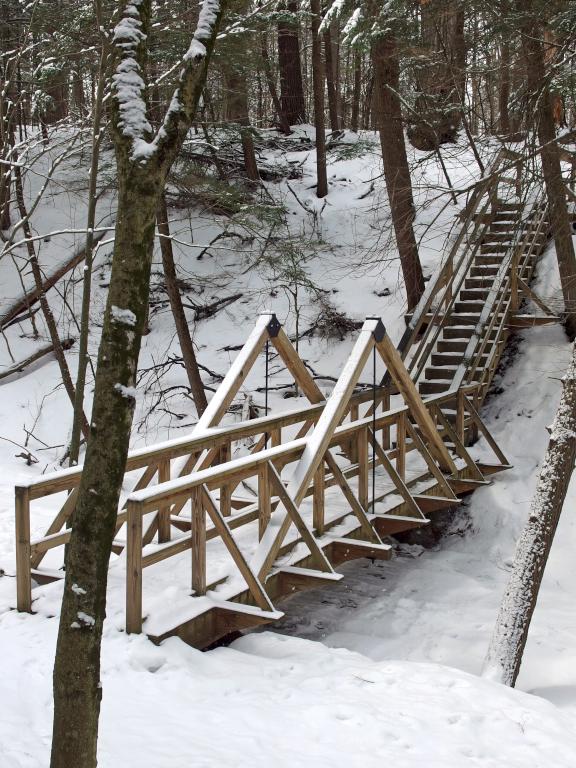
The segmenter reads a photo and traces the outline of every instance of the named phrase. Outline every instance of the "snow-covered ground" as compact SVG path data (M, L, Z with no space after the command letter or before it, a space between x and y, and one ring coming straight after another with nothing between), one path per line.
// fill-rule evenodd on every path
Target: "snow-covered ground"
M436 551L409 550L389 563L354 562L344 567L345 579L333 588L301 594L285 604L286 618L271 631L251 634L226 647L202 654L173 639L156 648L143 637L126 637L114 615L105 627L100 762L104 768L121 765L151 768L194 766L380 766L384 760L399 766L574 766L576 762L576 613L575 525L571 517L576 491L572 487L544 581L519 683L532 697L478 678L517 539L527 513L559 393L559 379L569 358L569 347L559 327L523 331L517 352L484 412L489 428L515 467L472 496L468 529L461 521ZM57 467L68 439L70 410L54 360L48 359L0 385L0 564L0 670L4 705L0 718L0 765L9 768L40 768L48 765L51 721L51 671L57 628L57 600L45 599L37 616L19 615L14 610L13 484ZM289 233L306 243L304 265L311 282L327 290L337 308L356 320L379 314L395 340L403 329L403 298L397 263L385 249L390 226L375 138L365 137L372 150L331 163L329 200L318 218L313 196L313 153L306 149L288 154L289 160L303 165L304 177L290 181L268 187L285 202ZM174 210L172 228L180 242L194 241L195 249L175 244L180 274L190 282L189 298L201 304L238 291L243 298L193 328L200 361L212 371L224 374L235 352L227 349L245 341L258 311L274 309L291 333L295 331L287 297L270 271L252 267L248 254L258 240L242 247L232 238L197 262L198 248L210 242L223 228L211 215ZM184 393L185 372L176 365L163 375L163 387L178 386L175 397L149 412L159 390L149 376L139 390L134 446L182 434L196 421L192 404ZM426 275L436 266L456 209L432 188L443 183L435 163L415 157L419 231ZM77 161L63 169L34 218L37 233L80 228L86 212ZM178 352L170 316L164 305L156 304L151 314L151 332L144 340L141 367L145 370ZM336 376L354 341L353 333L342 342L306 336L299 351L320 375ZM1 367L21 359L46 341L29 339L30 325L9 328L0 355ZM109 245L101 247L97 259L91 350L96 351L108 273ZM48 272L83 241L79 235L54 236L41 243L40 259ZM469 154L458 147L445 153L452 182L466 187L477 172ZM550 250L540 266L538 288L544 297L559 295L553 254ZM11 260L0 260L1 307L20 292ZM301 331L313 324L318 313L318 293L303 293ZM40 461L29 467L16 455L26 439L24 427L34 433L26 446ZM48 296L62 320L63 333L75 331L54 290ZM246 394L264 383L263 358L245 385ZM48 502L33 520L33 532L41 533L53 510ZM297 407L297 400L283 401L281 391L271 394L272 409ZM111 193L104 199L100 216L108 217L114 206ZM78 307L79 288L69 287L68 301ZM273 385L285 383L284 374L273 365ZM73 372L77 363L73 348L67 355ZM159 287L162 278L156 265L152 283ZM327 378L319 384L328 392L332 383Z

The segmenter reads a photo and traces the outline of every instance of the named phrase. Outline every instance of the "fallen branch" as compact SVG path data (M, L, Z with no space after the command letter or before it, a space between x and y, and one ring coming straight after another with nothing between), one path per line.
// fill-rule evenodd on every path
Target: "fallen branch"
M46 293L52 287L65 275L81 263L85 257L85 248L82 248L67 261L53 272L42 284L41 288L35 288L28 292L22 296L0 316L0 328L3 329L15 318L21 314L30 311L30 307L39 301L42 294ZM93 241L94 245L104 238L107 232L102 232Z
M54 351L54 345L50 344L38 350L27 358L19 363L15 364L5 371L0 372L0 380L7 378L14 374L22 371L31 364ZM75 343L73 338L62 339L61 343L62 349L67 350Z
M195 321L207 319L213 316L220 310L228 306L243 297L243 293L237 293L225 298L219 299L211 303L202 305L195 304L191 302L185 303L184 306L195 311Z

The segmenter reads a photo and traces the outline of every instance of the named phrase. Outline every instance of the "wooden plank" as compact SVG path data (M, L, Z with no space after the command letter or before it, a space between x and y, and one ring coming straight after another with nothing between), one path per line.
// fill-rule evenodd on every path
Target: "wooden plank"
M405 477L406 463L406 427L407 419L405 413L400 413L396 423L396 469L400 478L404 481Z
M420 509L402 478L395 468L385 451L375 442L374 446L377 457L380 462L392 481L397 491L406 503L414 517L419 518L423 517ZM370 439L374 439L373 433L370 431Z
M264 314L259 317L255 327L215 393L209 402L207 407L193 431L193 435L200 434L206 429L219 423L257 359L269 336L267 327L273 316L269 314Z
M314 476L313 495L313 526L318 536L323 536L325 525L325 478L324 465L320 464Z
M330 397L326 404L322 413L297 465L294 470L289 486L289 495L294 501L297 506L301 503L319 465L322 461L335 430L344 414L348 408L351 395L372 349L374 344L373 334L377 324L375 320L366 320L350 356L341 373Z
M376 342L376 346L389 372L392 379L402 396L409 409L411 415L418 425L428 444L430 451L443 470L452 473L456 471L454 463L444 443L438 433L427 409L414 383L408 373L397 350L386 333L383 338Z
M258 530L259 540L262 540L263 537L270 521L272 509L271 504L270 486L269 467L268 463L264 463L258 469L258 507L259 511L258 524Z
M483 435L497 457L502 464L510 467L511 465L507 458L494 439L482 420L478 412L468 397L464 397L464 405L470 413L479 430Z
M46 532L45 537L49 536L60 531L60 530L74 510L78 494L78 488L74 488L69 494L65 502L48 528ZM30 564L33 569L38 568L45 554L45 551L36 551L32 553Z
M324 396L284 331L281 327L275 336L270 339L276 349L299 387L311 403L320 403L325 401Z
M369 462L368 439L368 428L363 428L358 431L357 446L358 463L359 467L358 480L358 499L361 505L365 510L369 510Z
M191 543L192 565L192 580L191 585L195 596L200 596L206 594L206 518L205 501L200 488L194 488L192 492L191 501Z
M272 463L269 461L268 466L269 476L273 487L291 520L294 524L303 540L308 547L318 568L322 571L332 573L333 569L313 534L301 516L294 502L288 493L280 477Z
M446 478L438 466L435 460L430 453L426 445L412 424L407 420L406 422L408 430L416 449L424 459L430 472L437 482L446 497L455 498L454 494Z
M485 479L478 467L476 463L472 458L449 421L438 406L433 405L433 410L447 434L449 438L454 444L455 449L459 456L463 459L467 466L472 478L481 480Z
M368 540L379 544L382 543L378 535L372 526L368 518L365 510L356 498L345 477L331 453L327 451L324 458L338 485L341 489L353 512L358 519L363 533Z
M159 509L157 514L158 518L158 542L163 543L170 541L171 531L170 516L171 512L171 508L169 504L165 504ZM162 460L158 465L158 482L161 484L170 480L170 460Z
M220 513L207 487L203 484L201 491L205 507L215 527L218 531L222 539L246 583L257 605L263 610L275 610L262 584L251 568L238 546L224 518Z
M30 496L28 488L16 486L15 491L15 519L16 553L17 599L17 610L23 612L32 612L31 582L30 545Z
M141 633L142 629L142 555L143 543L142 516L140 506L137 502L129 501L127 505L127 548L126 561L126 633Z
M224 483L220 489L220 508L224 517L230 517L232 513L232 507L231 500L233 487L230 483ZM230 461L232 457L231 443L226 443L220 450L220 461L224 464Z

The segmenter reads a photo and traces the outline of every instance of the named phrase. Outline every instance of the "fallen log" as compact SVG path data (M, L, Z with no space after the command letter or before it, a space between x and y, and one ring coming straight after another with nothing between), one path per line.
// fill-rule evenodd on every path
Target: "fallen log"
M50 344L38 350L34 353L24 360L11 366L11 367L4 371L0 372L0 380L7 378L12 375L20 372L36 361L54 351L54 345ZM72 338L66 338L61 341L61 345L64 350L70 349L75 340Z
M30 307L39 301L41 294L46 292L52 287L65 275L81 263L85 257L85 248L82 248L67 261L56 269L43 283L41 289L34 288L18 299L0 316L0 329L4 330L13 319L25 312L30 311ZM94 245L104 238L107 232L103 232L94 238Z

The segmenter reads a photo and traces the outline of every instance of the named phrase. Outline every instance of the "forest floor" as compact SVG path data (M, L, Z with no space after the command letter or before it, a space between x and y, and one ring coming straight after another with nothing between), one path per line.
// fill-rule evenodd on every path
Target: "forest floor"
M144 638L124 635L114 615L105 628L100 765L154 768L189 766L377 766L386 758L399 766L574 766L576 762L576 560L576 525L570 514L576 494L572 486L544 581L517 692L478 678L518 536L527 515L570 349L562 329L555 327L523 331L484 411L489 427L514 467L474 494L451 533L434 551L412 547L389 563L354 562L345 566L346 579L334 588L301 594L285 604L286 617L270 631L250 634L227 647L202 654L173 639L156 648ZM256 221L253 205L225 218L195 207L171 208L176 257L189 304L206 305L227 296L242 295L221 311L193 326L199 361L215 374L223 375L260 311L273 309L294 335L294 275L298 275L299 332L320 325L333 308L359 323L366 315L381 315L394 341L403 332L405 307L398 260L387 256L390 221L376 137L348 134L332 154L329 168L330 192L323 210L313 196L313 152L308 147L263 152L265 163L301 168L302 177L267 184ZM0 720L0 755L6 768L38 768L48 765L51 719L51 672L57 628L58 588L35 617L15 613L13 485L59 467L70 431L70 408L51 357L0 384L0 617L0 668L4 705ZM196 419L181 365L162 365L179 352L157 262L154 267L151 330L143 345L133 446L148 444L190 431ZM85 214L85 157L72 157L58 172L34 218L42 263L48 273L83 244L80 235L57 230L81 230ZM433 274L462 203L452 205L435 158L411 154L416 180L417 228L425 274ZM317 332L300 339L300 353L316 371L327 394L352 346L354 332L341 339ZM9 328L0 355L0 370L27 356L47 339L32 340L29 322ZM110 243L98 250L90 351L96 352L109 272ZM458 145L444 152L448 172L455 187L466 188L479 174L471 154ZM556 299L559 292L552 248L539 265L537 287L543 297ZM0 260L0 308L21 291L12 261ZM260 358L238 402L237 419L248 395L263 405L264 363ZM48 295L60 320L62 335L77 335L61 296L54 290ZM33 535L42 533L54 510L53 502L41 505L33 518ZM282 398L286 388L271 391L272 411L296 408L299 400ZM57 287L70 306L79 307L80 286L72 281ZM112 221L114 195L110 192L99 205L104 225ZM271 195L285 205L279 223L265 211ZM286 386L286 374L273 364L271 387ZM29 466L17 453L27 450L39 461ZM226 230L208 253L198 260L203 247ZM74 374L77 362L74 347L66 354ZM30 196L41 181L40 173L30 179ZM207 375L205 381L215 388L218 376Z

